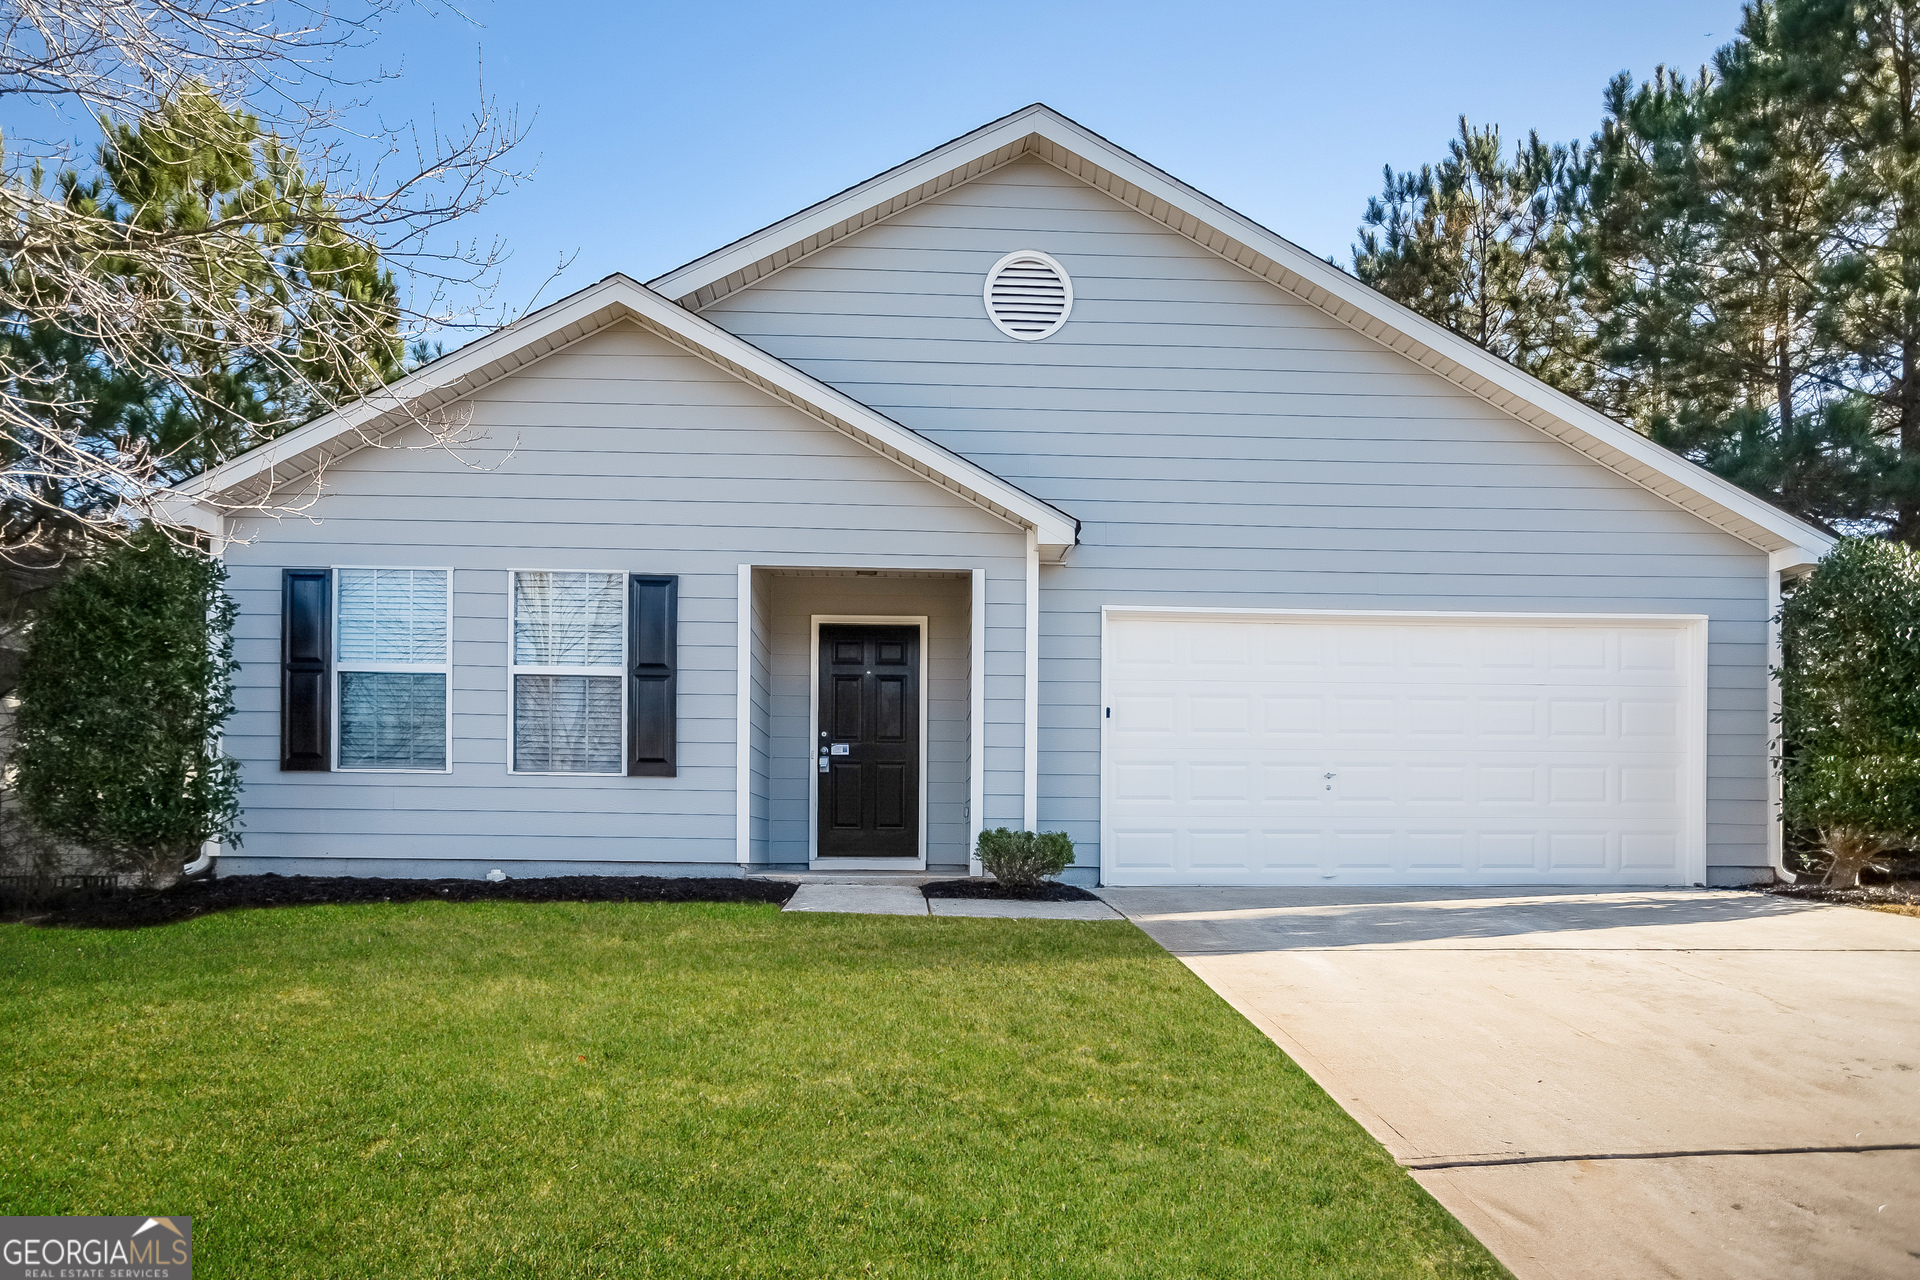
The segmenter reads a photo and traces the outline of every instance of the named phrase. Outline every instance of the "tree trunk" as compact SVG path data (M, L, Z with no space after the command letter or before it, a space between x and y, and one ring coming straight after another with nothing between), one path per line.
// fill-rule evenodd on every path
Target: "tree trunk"
M1860 874L1875 858L1888 850L1888 843L1879 836L1856 828L1836 827L1822 831L1822 841L1831 858L1822 883L1827 888L1858 888Z
M1897 438L1902 462L1911 465L1920 461L1920 337L1910 333L1903 338L1901 345L1901 367L1897 407ZM1893 537L1910 544L1920 542L1920 495L1907 486L1896 503Z
M1795 381L1790 349L1789 327L1784 321L1776 328L1775 347L1775 362L1776 394L1778 406L1779 436L1783 449L1789 444L1794 427L1794 413L1793 398Z

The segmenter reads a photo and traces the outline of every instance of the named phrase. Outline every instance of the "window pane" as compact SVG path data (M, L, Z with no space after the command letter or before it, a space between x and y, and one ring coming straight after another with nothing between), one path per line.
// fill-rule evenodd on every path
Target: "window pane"
M621 677L515 675L515 770L533 772L620 773L622 766Z
M623 595L621 574L568 572L523 572L515 574L514 662L518 666L623 666Z
M415 769L443 769L446 765L446 676L442 673L341 672L339 765L344 768Z
M446 659L447 635L447 572L442 570L391 569L347 569L339 571L339 660L343 662L394 662L443 663Z

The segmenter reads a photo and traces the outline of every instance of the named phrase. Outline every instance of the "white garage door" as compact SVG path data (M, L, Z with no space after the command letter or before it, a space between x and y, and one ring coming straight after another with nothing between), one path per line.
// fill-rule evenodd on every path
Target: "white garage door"
M1132 615L1115 611L1107 628L1103 874L1106 884L1668 884L1697 882L1703 876L1701 627L1689 619L1443 619L1310 615Z

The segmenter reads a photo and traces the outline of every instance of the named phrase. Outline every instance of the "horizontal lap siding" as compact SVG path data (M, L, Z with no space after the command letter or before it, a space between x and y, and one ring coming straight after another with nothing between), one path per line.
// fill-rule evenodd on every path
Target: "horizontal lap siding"
M1015 648L992 664L988 705L1013 720L999 735L1018 744L1022 533L698 360L624 325L592 336L464 402L461 445L361 450L327 471L325 493L305 511L239 523L226 557L238 606L236 711L224 741L244 769L245 842L226 870L410 870L469 874L478 864L557 870L561 862L600 866L736 864L738 564L884 564L905 569L986 568L990 584L992 637ZM277 769L280 570L345 564L454 568L453 768L450 774L283 774ZM656 572L680 575L678 777L517 777L507 773L507 573L509 568ZM1020 803L1018 750L989 759L988 791L1003 808ZM771 764L763 747L748 758L761 801L751 834L764 850L774 816L765 806ZM765 667L752 671L750 720L765 734L773 695ZM770 598L755 611L765 627Z
M1099 786L1099 621L1101 605L1698 613L1710 617L1708 752L1709 865L1765 864L1765 556L1051 167L1024 160L924 203L720 301L704 315L1080 518L1083 539L1064 565L1042 569L1040 824L1073 833L1086 865L1097 858ZM1052 253L1072 275L1076 303L1068 325L1045 342L1006 339L986 319L980 293L988 268L1004 254L1025 247Z

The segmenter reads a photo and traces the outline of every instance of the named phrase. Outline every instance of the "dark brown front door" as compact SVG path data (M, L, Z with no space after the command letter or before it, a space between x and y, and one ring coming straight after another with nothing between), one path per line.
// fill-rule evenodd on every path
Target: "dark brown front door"
M819 791L817 852L820 857L915 858L919 850L919 630L912 626L821 624L819 642L820 720L816 730L815 767Z

